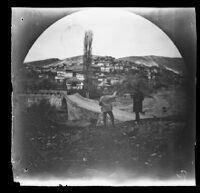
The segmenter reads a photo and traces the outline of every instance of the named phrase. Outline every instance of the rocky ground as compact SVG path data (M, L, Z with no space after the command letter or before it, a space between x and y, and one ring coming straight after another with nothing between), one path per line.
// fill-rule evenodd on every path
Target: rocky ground
M26 111L17 114L23 118L20 135L20 139L16 142L19 151L13 155L13 167L15 176L54 175L54 176L83 177L105 175L109 177L122 175L122 170L126 175L135 176L148 176L163 179L173 178L177 179L181 179L193 176L193 162L187 163L188 155L184 148L183 134L185 129L185 121L179 118L146 119L137 124L133 121L126 122L117 124L115 128L110 127L106 128L92 124L83 127L63 124L55 121L54 110L40 107L38 112L38 107L34 107Z

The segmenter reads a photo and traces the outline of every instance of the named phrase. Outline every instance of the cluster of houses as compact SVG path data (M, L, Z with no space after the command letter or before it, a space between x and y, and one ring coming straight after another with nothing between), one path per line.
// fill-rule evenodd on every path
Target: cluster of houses
M39 79L47 79L52 78L52 74L55 82L59 84L63 84L66 85L66 90L75 89L79 90L83 89L84 85L84 78L85 80L83 69L83 64L80 63L76 64L72 63L67 65L64 63L59 63L59 65L43 66L45 67L34 69L39 75L38 74ZM93 60L91 67L91 74L92 74L91 78L97 82L97 88L108 87L117 83L123 82L121 81L123 80L119 77L110 75L112 72L117 71L124 70L124 66L122 62L121 63L116 61L117 60L112 57L107 56L109 57L98 57Z
M145 76L150 80L154 80L157 74L159 73L160 69L158 66L145 67L144 65L139 65L136 63L116 59L112 57L107 56L105 57L97 57L93 58L92 63L90 68L91 72L91 78L96 81L97 88L107 87L118 84L123 82L123 77L125 77L125 74L131 72L132 74L136 73L141 72L145 73ZM84 87L84 73L82 61L81 60L77 62L73 61L66 63L66 61L61 61L55 65L51 65L40 67L35 68L34 71L38 73L38 79L50 79L56 83L59 84L65 85L67 90L75 89L78 90L82 90Z
M68 70L58 71L57 70L57 75L55 76L55 80L57 83L61 83L66 85L66 88L67 90L74 89L80 90L83 89L84 83L83 84L84 80L84 73L83 75L82 71L78 71L70 69L66 69Z

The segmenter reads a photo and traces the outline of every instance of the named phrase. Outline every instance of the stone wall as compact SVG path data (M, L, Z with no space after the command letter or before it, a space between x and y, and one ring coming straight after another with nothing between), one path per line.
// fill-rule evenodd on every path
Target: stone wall
M74 102L67 97L66 93L65 92L65 97L67 102L68 112L68 120L69 120L73 121L78 120L96 123L99 125L103 124L102 121L102 117L100 112L94 112L92 111L79 106ZM50 104L51 105L56 107L56 109L60 110L62 106L62 97L58 94L46 94L37 93L33 94L22 94L17 96L17 98L16 103L20 101L22 102L19 102L24 104L22 105L27 107L31 106L33 104L38 103L42 100L44 99L48 101ZM83 102L85 100L90 102L91 99L88 99L84 98ZM108 118L108 123L110 123L110 121Z

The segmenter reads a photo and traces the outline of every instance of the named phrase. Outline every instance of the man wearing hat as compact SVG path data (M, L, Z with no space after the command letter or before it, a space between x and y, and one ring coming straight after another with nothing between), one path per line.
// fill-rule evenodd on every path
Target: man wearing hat
M135 112L136 122L138 123L140 120L140 114L138 113L144 113L142 110L142 108L143 104L142 104L144 99L144 95L140 90L139 86L137 85L135 89L135 91L132 97L133 97L133 112Z
M64 94L62 94L62 101L61 99L62 108L66 114L66 118L68 121L68 107L66 99Z
M111 119L112 125L114 127L115 127L114 122L114 116L112 110L112 101L113 103L116 97L117 92L115 92L111 95L110 95L108 90L106 87L103 92L103 96L100 98L99 105L101 106L101 110L103 114L103 120L105 128L106 126L106 118L108 113Z

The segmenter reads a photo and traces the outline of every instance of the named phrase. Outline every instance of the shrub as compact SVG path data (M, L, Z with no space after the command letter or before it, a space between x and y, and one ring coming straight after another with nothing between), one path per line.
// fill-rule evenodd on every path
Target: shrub
M141 75L141 74L138 74L134 75L129 75L127 76L125 81L124 82L124 86L123 84L124 90L125 88L127 92L132 93L137 86L139 86L140 90L146 95L148 95L154 92L153 86L148 82L147 78Z

